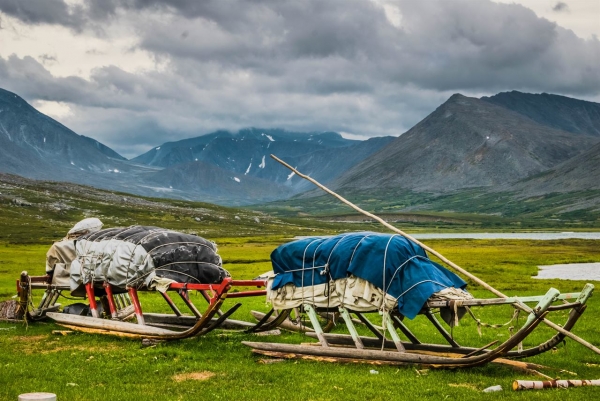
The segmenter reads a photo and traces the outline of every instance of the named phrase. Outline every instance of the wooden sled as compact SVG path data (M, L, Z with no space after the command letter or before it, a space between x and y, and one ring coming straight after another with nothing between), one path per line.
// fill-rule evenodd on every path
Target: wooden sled
M59 324L84 331L161 340L176 340L206 334L218 327L222 328L260 331L266 328L257 328L251 323L235 320L229 318L242 304L237 303L226 311L220 310L226 298L238 298L265 295L265 290L250 290L235 292L229 292L234 287L265 287L265 282L261 280L234 280L228 277L218 284L171 283L166 292L129 287L125 293L107 283L98 284L86 283L85 288L91 316L86 316L57 312L61 306L57 301L64 291L69 292L70 288L55 286L49 283L50 276L30 276L24 271L17 283L20 307L18 318L25 318L30 320L51 319ZM174 314L152 313L144 313L138 295L138 290L159 293ZM198 291L207 302L206 309L202 313L191 300L189 291ZM177 293L191 314L184 314L168 295L173 292ZM33 307L31 290L45 290L38 307ZM100 304L97 301L97 290L101 290Z
M336 362L358 362L401 365L412 364L434 367L446 367L450 368L479 366L499 358L522 358L536 355L551 349L564 339L564 335L559 333L540 345L523 350L515 349L529 335L548 313L558 310L571 309L570 314L563 327L570 331L585 309L587 300L592 294L594 286L588 283L580 293L559 294L558 290L552 289L544 296L532 297L463 300L462 306L504 305L517 303L538 302L529 314L525 324L518 331L502 344L496 346L496 341L478 348L459 345L437 319L433 312L437 308L448 307L450 301L431 301L426 304L421 312L441 334L448 344L434 344L422 343L409 329L398 314L386 313L383 318L384 332L380 330L367 319L364 313L360 313L341 307L338 310L349 334L329 334L323 330L317 317L318 310L309 304L303 305L315 332L306 332L308 337L315 338L320 342L307 345L243 342L256 353L283 358L297 358ZM369 329L376 337L360 336L351 317L353 312ZM563 301L561 305L551 305L557 301ZM405 340L400 339L400 333L404 336ZM572 302L567 302L568 299L576 299Z

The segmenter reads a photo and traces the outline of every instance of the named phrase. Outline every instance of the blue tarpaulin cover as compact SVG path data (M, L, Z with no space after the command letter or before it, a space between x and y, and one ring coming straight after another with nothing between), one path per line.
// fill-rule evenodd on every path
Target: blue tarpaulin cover
M467 285L460 277L438 264L430 260L422 247L400 235L369 232L343 234L331 237L312 237L302 239L279 246L270 254L275 276L272 289L276 290L292 282L297 287L317 285L354 275L367 281L397 299L399 312L410 319L415 317L432 294L445 288L452 287L464 289Z

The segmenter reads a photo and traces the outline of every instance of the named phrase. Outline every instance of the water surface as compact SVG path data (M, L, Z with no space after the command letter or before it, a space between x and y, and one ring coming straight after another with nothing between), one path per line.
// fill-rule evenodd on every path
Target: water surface
M587 239L600 240L600 232L529 232L527 233L426 233L412 234L410 235L417 239L508 239L531 240L549 240L572 239Z
M552 279L575 280L583 280L600 281L600 263L574 263L570 264L544 265L537 267L539 268L538 275L532 277L538 279Z

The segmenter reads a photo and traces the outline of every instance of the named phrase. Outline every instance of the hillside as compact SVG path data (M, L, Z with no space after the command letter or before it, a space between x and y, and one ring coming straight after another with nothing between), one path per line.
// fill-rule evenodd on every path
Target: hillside
M262 212L248 209L230 208L207 203L165 199L149 198L123 193L102 190L82 185L60 182L33 180L14 175L0 173L0 242L11 243L30 243L49 244L58 239L63 238L68 230L78 221L87 217L99 217L106 227L134 225L152 225L200 235L210 239L232 236L243 237L278 235L282 238L297 235L313 235L316 230L321 233L337 232L341 229L339 224L335 225L309 219L297 220L275 218ZM32 268L44 269L42 265Z
M406 133L389 144L386 148L364 160L335 181L332 187L351 192L370 190L376 192L386 188L402 189L420 192L442 193L462 189L506 185L547 170L581 153L599 141L597 137L572 133L543 126L524 116L500 106L485 101L456 94Z
M490 97L481 97L482 100L504 107L527 117L543 125L573 133L589 135L600 137L600 104L562 96L544 93L540 94L532 94L513 91L509 92L503 92Z
M116 170L128 170L128 166L120 162L124 159L111 149L93 139L78 135L63 125L39 112L16 94L0 89L0 146L2 157L0 157L0 171L8 172L33 178L58 179L65 177L75 179L83 172L88 172L109 174Z
M515 185L515 190L521 191L527 195L536 195L555 192L565 193L568 192L594 190L600 190L600 143L592 147L587 151L573 158L551 170L525 180Z

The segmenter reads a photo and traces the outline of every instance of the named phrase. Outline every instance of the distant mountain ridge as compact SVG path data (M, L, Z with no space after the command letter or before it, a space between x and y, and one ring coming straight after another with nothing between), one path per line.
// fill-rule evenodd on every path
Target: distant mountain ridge
M16 94L0 89L0 147L2 154L0 158L0 170L6 172L27 176L31 178L56 179L60 177L71 179L82 174L93 173L110 173L116 170L127 170L126 165L122 163L125 159L111 149L91 138L79 135L61 124L36 110Z
M570 132L600 137L600 104L592 102L547 93L537 94L522 93L517 91L503 92L490 97L481 97L482 100L504 107L523 115L543 125Z
M296 193L310 188L311 184L294 176L285 168L272 160L269 155L274 154L311 174L324 182L330 181L354 165L385 146L395 138L391 137L372 138L366 141L349 140L334 132L325 132L301 133L275 129L248 128L235 133L219 131L198 137L174 142L167 142L131 160L137 163L165 167L169 170L182 170L178 167L188 163L201 162L229 171L241 180L253 177L276 183L287 188L286 192ZM194 185L188 180L182 180L188 185ZM170 177L180 176L180 173L173 173Z
M575 134L539 124L531 119L511 110L486 101L455 94L422 121L381 150L363 161L335 180L333 187L347 191L358 190L371 190L375 192L384 188L401 188L414 191L439 193L477 187L493 187L512 183L547 170L580 154L596 143L600 138L583 134Z

